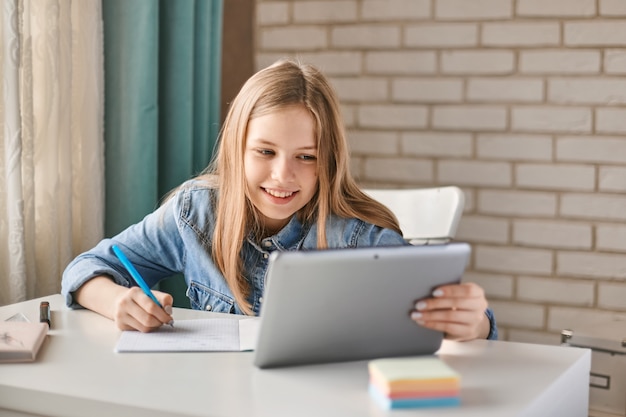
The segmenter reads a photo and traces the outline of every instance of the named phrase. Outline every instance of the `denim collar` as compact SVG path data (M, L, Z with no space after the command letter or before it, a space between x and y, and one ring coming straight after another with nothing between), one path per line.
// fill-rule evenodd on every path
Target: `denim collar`
M303 225L299 220L297 214L292 216L289 222L276 234L263 239L263 242L270 240L275 248L281 251L292 251L301 249L304 241L311 227L311 224L307 224ZM248 237L248 241L256 247L258 247L256 240L251 233Z

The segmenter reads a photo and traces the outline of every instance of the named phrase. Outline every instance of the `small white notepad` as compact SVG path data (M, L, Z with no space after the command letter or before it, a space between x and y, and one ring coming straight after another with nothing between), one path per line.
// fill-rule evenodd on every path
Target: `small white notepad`
M256 342L260 320L256 318L242 319L213 318L207 319L176 320L174 327L163 325L156 331L149 333L143 333L136 331L123 331L115 348L115 352L194 352L217 351L245 351L254 350Z

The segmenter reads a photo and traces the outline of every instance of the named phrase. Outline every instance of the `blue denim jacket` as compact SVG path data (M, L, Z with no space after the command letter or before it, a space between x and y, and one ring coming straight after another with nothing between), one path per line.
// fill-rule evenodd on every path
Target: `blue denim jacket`
M193 309L227 313L242 314L224 278L211 258L211 239L215 224L214 207L215 191L202 181L192 180L185 184L172 198L140 222L130 227L111 239L104 239L93 249L80 255L69 264L63 274L62 292L69 307L78 307L71 294L90 279L99 275L109 275L118 284L128 287L133 284L133 280L111 250L111 245L115 243L122 249L150 287L166 277L179 273L184 275L187 286L187 293ZM248 300L257 316L261 306L269 255L273 250L286 251L316 249L317 245L316 225L302 225L294 215L289 223L275 235L265 238L258 245L250 235L243 244L243 255L245 274L251 285L251 292ZM327 224L327 240L329 248L347 248L404 245L405 241L397 232L369 224L357 219L348 219L332 216ZM489 338L496 338L497 334L492 311L487 310L493 328Z

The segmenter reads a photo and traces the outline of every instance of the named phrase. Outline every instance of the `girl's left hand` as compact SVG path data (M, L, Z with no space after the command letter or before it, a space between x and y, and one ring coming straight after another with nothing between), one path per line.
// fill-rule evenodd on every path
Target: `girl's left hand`
M427 328L444 332L447 339L465 341L480 338L484 339L488 337L490 326L489 320L485 313L488 305L483 289L475 283L461 283L463 284L447 285L439 287L434 291L431 298L420 300L416 303L415 308L411 313L411 318L419 324Z

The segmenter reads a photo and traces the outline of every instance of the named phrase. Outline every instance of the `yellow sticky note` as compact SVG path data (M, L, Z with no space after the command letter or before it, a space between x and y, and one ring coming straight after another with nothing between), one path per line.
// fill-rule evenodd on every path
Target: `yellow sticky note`
M434 356L423 356L419 357L393 358L378 359L370 361L368 365L371 379L378 385L387 386L392 389L399 388L411 386L414 390L420 386L435 388L436 387L449 389L458 388L460 381L460 375L441 360Z

